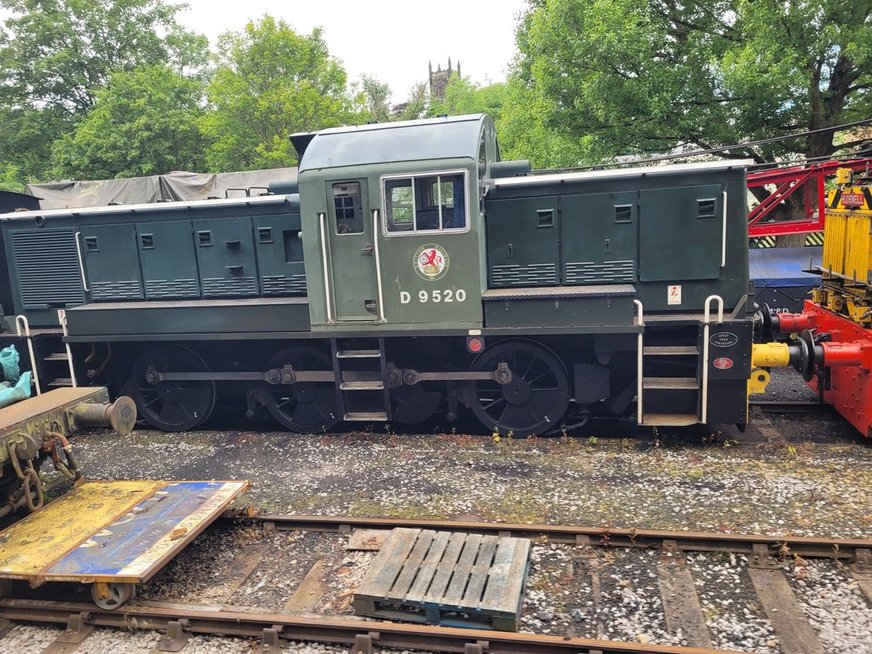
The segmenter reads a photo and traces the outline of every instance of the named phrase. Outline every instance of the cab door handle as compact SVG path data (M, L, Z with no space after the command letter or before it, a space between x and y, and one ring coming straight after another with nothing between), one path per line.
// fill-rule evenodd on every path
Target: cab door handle
M368 256L372 256L374 255L374 251L373 244L368 244L363 247L360 249L361 255Z

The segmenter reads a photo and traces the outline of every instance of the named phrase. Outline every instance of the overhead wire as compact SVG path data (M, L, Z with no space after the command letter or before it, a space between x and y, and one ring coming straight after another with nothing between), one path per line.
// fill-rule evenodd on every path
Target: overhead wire
M738 144L727 145L647 158L626 162L611 162L585 166L564 168L558 169L558 172L569 172L598 169L619 166L625 167L697 156L714 155L718 153L751 148L757 146L783 141L803 138L815 134L836 131L841 131L855 127L872 124L872 118L868 118L838 125L791 134L765 138ZM785 164L802 165L802 160L783 162L766 162L753 164L749 167L769 166ZM841 157L830 156L819 158L823 160L833 160ZM554 168L547 172L554 173ZM804 161L812 161L811 158Z

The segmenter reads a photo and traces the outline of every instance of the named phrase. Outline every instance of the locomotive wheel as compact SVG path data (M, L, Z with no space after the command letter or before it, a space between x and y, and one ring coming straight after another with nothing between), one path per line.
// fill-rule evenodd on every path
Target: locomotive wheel
M334 382L299 382L288 385L268 385L265 394L266 406L270 413L278 422L291 431L306 434L326 431L339 421ZM280 369L285 365L291 365L296 371L315 371L332 370L332 364L329 357L321 351L312 347L300 346L285 349L273 356L267 364L267 369Z
M153 426L164 431L174 432L190 430L204 422L211 414L215 404L216 395L214 382L210 380L180 381L162 381L156 384L149 383L146 376L150 369L160 372L208 372L208 367L200 356L188 348L176 345L154 347L146 352L134 363L128 387L131 395L136 403L139 415Z
M476 358L471 367L475 371L493 371L502 363L506 363L512 373L512 380L505 386L491 380L471 382L467 389L469 404L475 415L485 427L493 429L503 435L511 435L517 438L546 433L563 418L570 402L570 388L567 373L561 361L552 351L537 343L525 341L503 341L486 350Z

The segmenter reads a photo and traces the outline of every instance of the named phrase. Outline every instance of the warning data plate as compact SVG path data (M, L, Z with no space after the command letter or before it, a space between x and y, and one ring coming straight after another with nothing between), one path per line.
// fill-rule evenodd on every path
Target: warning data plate
M0 578L28 579L35 583L58 581L137 583L145 582L218 517L231 501L250 485L247 481L93 481L83 483L66 495L50 503L42 510L23 519L0 533Z

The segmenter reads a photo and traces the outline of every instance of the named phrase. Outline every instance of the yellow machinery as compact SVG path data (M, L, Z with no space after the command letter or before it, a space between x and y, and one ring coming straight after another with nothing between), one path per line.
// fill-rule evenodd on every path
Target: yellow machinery
M823 256L820 270L822 277L822 287L813 292L813 302L836 313L848 316L854 322L867 326L872 325L872 183L867 176L861 176L846 168L839 168L836 175L836 187L828 193Z

